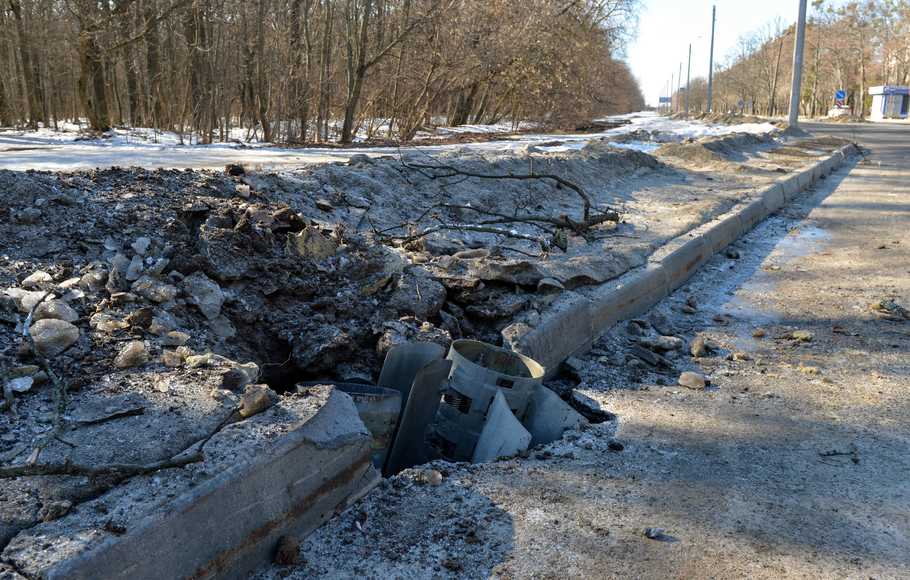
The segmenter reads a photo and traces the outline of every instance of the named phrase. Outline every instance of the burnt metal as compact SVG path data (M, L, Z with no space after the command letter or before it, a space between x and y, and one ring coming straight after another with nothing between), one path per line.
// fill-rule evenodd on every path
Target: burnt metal
M452 364L449 360L440 359L431 362L418 371L412 385L409 396L396 433L393 446L388 455L384 475L393 475L404 469L427 462L429 458L427 440L427 431L436 414L440 401L440 393L444 382L447 378Z
M543 367L535 361L517 353L474 340L456 340L451 347L446 358L452 361L452 367L434 425L433 441L437 452L448 459L463 461L471 460L487 419L489 410L498 391L502 393L505 403L518 420L522 420L535 387L541 383L544 373Z

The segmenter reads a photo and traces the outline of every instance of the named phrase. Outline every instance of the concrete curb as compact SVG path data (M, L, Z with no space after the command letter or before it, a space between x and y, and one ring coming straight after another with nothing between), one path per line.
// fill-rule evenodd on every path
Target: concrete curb
M543 316L537 327L522 333L510 326L503 330L504 341L515 350L536 360L545 367L547 379L555 374L560 363L570 356L587 350L593 342L618 322L632 318L645 312L662 299L681 286L711 257L773 214L818 180L835 170L848 158L857 152L854 144L848 144L806 170L768 186L751 202L741 204L732 210L665 244L652 255L645 266L599 286L587 297L576 292L566 293Z
M53 579L128 578L132 580L166 578L241 578L260 565L270 562L279 537L289 534L305 536L333 515L361 497L380 480L371 463L371 440L349 396L335 389L316 414L298 428L277 439L265 453L237 464L146 515L123 536L113 537L85 552L74 554L40 573L42 578Z

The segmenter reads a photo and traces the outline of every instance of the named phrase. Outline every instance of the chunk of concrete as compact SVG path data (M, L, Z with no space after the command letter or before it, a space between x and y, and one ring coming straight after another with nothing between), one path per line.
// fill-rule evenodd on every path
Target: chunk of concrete
M504 457L512 457L526 450L531 443L532 435L525 429L512 412L501 391L497 391L489 410L486 422L481 433L472 458L473 463L480 463L491 462Z

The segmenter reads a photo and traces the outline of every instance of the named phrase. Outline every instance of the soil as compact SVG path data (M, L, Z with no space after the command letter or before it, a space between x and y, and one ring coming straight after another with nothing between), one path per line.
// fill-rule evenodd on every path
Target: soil
M7 202L0 210L0 288L8 289L0 302L0 380L32 378L24 392L6 395L12 408L0 415L0 454L3 466L70 461L86 465L167 460L196 442L230 415L247 383L263 383L282 394L304 380L375 380L386 350L407 339L447 343L459 335L501 344L500 329L517 320L532 323L562 290L600 283L641 264L656 247L746 200L780 173L760 170L770 164L792 171L839 145L836 141L794 143L778 155L779 143L765 142L730 141L718 148L722 157L706 169L682 159L614 149L596 141L578 152L478 156L469 152L375 160L364 157L302 170L268 174L232 168L228 172L124 169L66 173L0 172L0 186ZM12 541L22 551L34 526L55 521L82 504L122 493L108 482L73 476L5 478L0 505L0 548ZM508 215L518 213L582 219L578 194L551 181L445 177L441 165L487 174L553 173L576 184L591 196L593 213L619 209L623 218L581 232L561 231L567 251L556 249L552 233L526 221L506 224L508 236L449 229L405 244L394 241L432 224L477 222L483 214L457 205ZM22 330L31 305L47 293L53 316L69 316L79 338L59 354L38 357ZM42 365L61 378L55 384ZM69 394L61 406L61 384ZM579 439L602 440L584 432Z
M298 566L261 569L257 579L331 577L402 578L661 578L671 577L756 578L906 578L910 572L908 528L910 498L906 388L909 381L910 322L896 305L910 305L910 278L907 230L907 150L903 135L891 135L870 157L831 175L815 189L711 261L686 285L641 318L611 330L583 356L569 362L553 389L568 389L616 414L616 420L567 434L563 440L531 451L529 457L484 465L436 464L425 466L444 475L440 486L429 486L427 473L415 469L388 480L384 487L304 541ZM683 370L702 374L709 385L695 390L676 384ZM655 348L665 334L683 339L682 350Z

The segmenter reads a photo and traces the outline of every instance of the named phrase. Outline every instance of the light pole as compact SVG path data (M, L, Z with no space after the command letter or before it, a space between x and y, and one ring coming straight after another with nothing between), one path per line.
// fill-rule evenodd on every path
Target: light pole
M796 35L796 40L794 48L792 77L790 97L789 122L789 127L797 127L798 123L801 89L802 68L805 39L806 16L807 8L807 0L799 0L799 10Z
M685 103L685 114L687 118L689 114L689 101L690 85L691 63L691 58L692 46L690 42L689 47L688 55L687 78L686 86Z
M714 43L716 14L716 4L712 9L711 40L710 45L709 68L707 95L707 112L711 114L713 107L713 61Z

